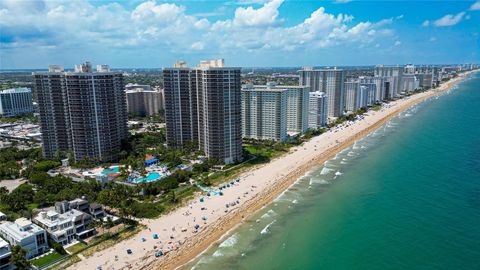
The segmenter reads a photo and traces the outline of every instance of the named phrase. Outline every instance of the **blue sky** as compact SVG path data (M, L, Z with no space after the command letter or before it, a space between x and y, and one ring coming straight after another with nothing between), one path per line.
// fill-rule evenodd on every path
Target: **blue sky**
M135 0L115 1L61 0L1 0L0 5L0 69L25 68L44 68L51 64L61 64L67 67L88 60L95 64L106 63L116 68L139 67L160 67L171 66L176 59L182 59L194 66L201 59L224 58L228 66L302 66L396 64L430 64L480 62L480 1L377 1L345 0L327 1L273 0L187 1Z

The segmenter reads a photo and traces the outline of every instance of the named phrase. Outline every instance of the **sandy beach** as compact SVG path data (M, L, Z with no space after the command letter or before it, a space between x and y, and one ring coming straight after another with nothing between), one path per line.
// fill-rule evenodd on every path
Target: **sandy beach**
M242 174L232 186L222 191L225 195L202 196L203 202L198 197L168 214L157 219L140 221L147 227L133 238L120 242L115 245L82 260L68 269L95 269L100 266L104 269L172 269L180 267L193 259L257 211L269 203L292 185L296 180L314 167L321 165L342 150L348 147L358 140L372 132L400 113L417 104L429 98L439 95L448 90L466 77L470 71L443 84L438 88L385 104L379 111L369 111L361 120L345 123L319 136L313 138L302 145L291 149L289 153ZM157 258L154 253L159 249L167 254ZM133 254L127 254L127 249L131 249ZM158 235L158 239L153 238L154 233Z

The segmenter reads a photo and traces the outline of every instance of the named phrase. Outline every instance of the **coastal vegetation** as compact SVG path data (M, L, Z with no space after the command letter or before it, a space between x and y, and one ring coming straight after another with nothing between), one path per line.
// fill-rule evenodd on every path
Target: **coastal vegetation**
M10 117L6 117L0 116L0 123L17 123L15 122L27 123L38 124L39 120L38 116L36 116L32 113L28 114L21 114L16 116Z
M21 270L29 270L30 268L30 262L26 259L26 255L27 253L25 249L18 245L14 245L11 249L11 254L10 263L16 267L16 269Z
M39 148L27 150L20 150L15 147L8 147L10 148L5 148L0 151L0 180L7 179L14 179L20 177L21 173L22 165L22 159L26 164L30 164L36 160L41 159L41 149Z

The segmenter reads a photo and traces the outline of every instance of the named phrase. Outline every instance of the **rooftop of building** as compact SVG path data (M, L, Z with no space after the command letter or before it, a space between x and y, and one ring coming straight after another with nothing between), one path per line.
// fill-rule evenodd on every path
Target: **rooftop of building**
M224 59L220 58L221 59L204 60L200 61L198 65L194 68L193 69L205 70L214 69L218 69L222 70L227 69L241 69L238 67L225 67L225 64ZM163 69L167 70L171 70L186 69L186 70L190 69L188 66L187 62L186 62L182 60L178 60L173 66L173 67L168 68L168 67Z
M3 258L8 256L12 253L11 252L10 246L8 242L1 238L0 239L0 259L4 259Z
M136 88L132 89L129 89L125 90L125 93L129 94L132 93L158 93L162 92L163 89L148 89L148 90L141 88Z
M109 65L103 64L98 65L96 66L96 70L94 71L90 62L86 62L82 64L78 64L74 66L74 71L65 71L64 67L61 65L49 65L48 68L48 72L33 72L33 75L39 75L58 74L72 75L85 74L94 75L117 74L122 72L115 71L111 71Z
M9 243L3 239L1 237L0 239L0 249L2 249L6 247L9 247Z
M318 98L322 97L326 97L326 93L324 92L318 91L314 91L316 92L312 92L308 93L310 94L310 97L318 97Z
M336 67L332 68L326 68L316 69L312 67L304 67L299 71L333 71L337 72L344 71L343 69L337 69Z
M55 225L66 223L64 222L74 221L86 214L85 213L75 209L71 209L66 212L61 214L53 210L43 211L38 214L35 218L36 221L45 225L48 227L57 226Z
M15 93L31 93L31 89L29 88L23 87L19 87L17 88L12 88L0 91L0 94Z
M87 203L89 202L85 199L81 198L77 198L68 202L71 204L75 204L74 203L80 204Z
M43 229L37 225L32 223L31 221L25 218L20 218L13 222L3 222L0 226L0 230L1 230L13 238L18 242L25 238L33 235L41 231L43 231Z

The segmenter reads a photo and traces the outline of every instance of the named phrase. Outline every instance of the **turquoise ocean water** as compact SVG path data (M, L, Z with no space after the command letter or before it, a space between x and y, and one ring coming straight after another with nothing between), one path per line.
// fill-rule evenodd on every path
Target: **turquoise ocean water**
M412 108L326 163L311 171L275 201L210 249L186 268L214 270L221 269L480 269L480 74L476 73L473 78L461 83L458 88L436 99L432 99Z

